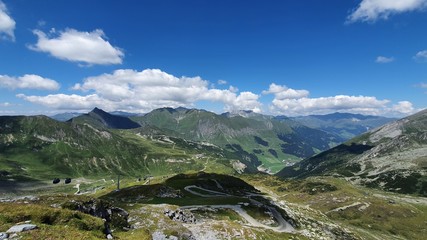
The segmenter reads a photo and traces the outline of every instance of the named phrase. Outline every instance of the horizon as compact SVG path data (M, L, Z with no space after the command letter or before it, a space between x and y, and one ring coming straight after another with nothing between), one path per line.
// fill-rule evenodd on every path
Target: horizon
M264 116L279 117L284 117L295 118L313 116L322 116L338 114L344 114L359 115L367 117L381 117L393 119L400 119L400 117L391 117L376 115L362 114L358 113L340 112L334 112L323 114L314 114L304 115L288 116L281 114L275 115L262 113L258 113L251 110L236 110L232 111L216 112L205 109L199 108L189 108L180 106L175 108L171 107L163 107L154 109L148 112L140 113L135 112L119 111L106 111L100 107L96 106L94 108L88 111L76 111L62 112L47 114L41 114L27 115L23 114L11 115L0 115L0 117L19 116L45 116L51 118L59 115L68 114L81 114L79 115L87 114L94 111L96 109L103 111L109 114L119 116L123 116L115 113L132 114L142 116L154 111L164 109L171 109L175 110L179 109L192 110L204 111L212 113L217 115L230 114L237 114L241 112L246 112L264 115ZM416 114L427 109L423 109L410 115Z
M285 2L250 0L243 4L238 1L203 1L187 0L179 3L173 0L127 2L105 1L77 1L69 2L0 0L0 111L0 115L51 115L73 112L85 113L100 105L106 112L120 111L134 113L146 113L162 107L204 109L217 114L242 110L248 110L266 115L300 116L329 114L337 112L401 118L426 109L427 83L427 35L424 30L427 19L427 0L414 1L404 0L399 4L388 4L378 0L341 1L333 0L327 3L309 1Z

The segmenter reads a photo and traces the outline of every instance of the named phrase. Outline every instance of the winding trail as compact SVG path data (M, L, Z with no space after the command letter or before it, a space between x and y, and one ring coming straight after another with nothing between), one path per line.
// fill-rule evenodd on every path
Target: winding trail
M80 194L80 183L78 183L72 188L76 188L78 190L73 194L78 195Z
M196 186L197 185L191 185L184 187L184 189L192 194L197 195L203 197L216 197L233 196L222 192L220 192L211 190ZM190 189L194 189L193 188L201 190L205 192L208 192L213 194L206 194L200 193L192 190Z
M248 194L250 201L258 205L262 205L269 209L273 216L276 220L279 226L275 227L269 226L261 223L248 214L242 207L241 205L196 205L182 206L181 209L195 210L204 208L222 209L224 208L233 210L237 213L248 222L250 226L263 228L272 230L278 232L294 232L295 230L291 224L289 224L275 208L261 203L253 199L250 199L250 196L261 196L257 194ZM232 195L207 189L193 185L190 185L183 188L192 194L203 197L223 197L234 196ZM213 194L204 194L191 190L195 188Z

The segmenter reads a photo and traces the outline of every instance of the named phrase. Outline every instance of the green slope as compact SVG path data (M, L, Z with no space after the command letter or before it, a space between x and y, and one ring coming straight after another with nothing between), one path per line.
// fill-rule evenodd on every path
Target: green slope
M160 135L147 137L143 135L144 129L128 130L120 130L97 128L87 123L59 122L44 116L27 117L20 116L16 117L0 117L0 180L10 180L51 179L55 177L75 177L80 176L85 177L104 176L114 174L119 174L131 176L142 176L147 174L156 175L163 175L181 172L204 170L213 170L221 172L233 172L231 162L234 156L226 156L222 149L186 141L176 138L168 138Z
M353 139L347 142L313 157L302 161L291 167L285 168L276 175L284 178L291 177L305 177L319 175L330 175L343 177L352 182L391 191L402 193L413 193L427 196L427 109L414 115L385 125Z
M272 117L250 112L242 112L238 114L226 114L218 115L214 113L202 110L179 108L175 109L169 108L161 108L153 111L143 116L132 117L131 119L142 125L150 125L169 132L171 135L194 141L208 142L227 149L240 155L242 159L249 161L252 165L266 168L273 172L277 172L287 164L293 163L327 149L342 141L334 135L322 131L309 128L289 119L285 120L277 120Z

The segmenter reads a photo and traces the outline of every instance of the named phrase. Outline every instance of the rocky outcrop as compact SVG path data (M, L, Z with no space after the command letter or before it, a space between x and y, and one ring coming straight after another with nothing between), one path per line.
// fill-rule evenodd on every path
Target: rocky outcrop
M8 233L2 232L0 234L0 240L8 239L9 235Z
M31 224L21 224L13 226L7 230L7 233L15 233L27 231L32 230L37 228L37 225Z
M194 215L189 211L178 209L174 211L172 210L167 209L169 210L165 210L164 214L172 220L175 221L186 223L192 223L192 224L196 223L196 219Z
M112 234L111 227L121 229L125 228L129 228L128 219L129 213L123 209L113 206L109 202L102 200L92 199L84 202L82 201L77 201L73 200L62 205L62 207L68 209L75 210L97 217L101 218L105 220L105 227L104 232L108 238Z
M182 198L183 196L180 190L174 190L176 189L167 186L161 186L158 190L158 191L155 196L161 198Z

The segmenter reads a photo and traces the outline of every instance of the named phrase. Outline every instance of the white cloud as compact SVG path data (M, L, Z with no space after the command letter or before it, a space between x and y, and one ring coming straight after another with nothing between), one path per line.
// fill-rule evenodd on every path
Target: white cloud
M264 94L273 94L274 98L270 107L270 111L274 114L278 114L292 116L318 114L326 114L336 112L342 112L357 113L375 115L390 115L397 116L406 115L415 111L412 107L411 109L412 104L406 100L390 107L390 100L380 100L375 97L369 96L354 96L342 95L314 98L309 98L309 91L305 90L295 90L282 85L278 85L272 82L268 90L261 92Z
M264 94L274 94L276 99L280 100L285 99L296 99L306 97L309 95L309 91L305 90L297 90L289 88L283 85L283 86L273 83L269 85L269 90L261 92Z
M97 106L109 111L114 110L122 110L138 112L147 112L156 108L165 107L192 107L199 101L205 101L218 102L224 104L224 110L247 110L260 111L262 105L258 101L259 96L249 92L243 92L239 93L233 89L219 89L209 88L209 82L198 77L177 77L157 69L148 69L141 71L137 71L129 69L122 69L114 71L112 74L104 74L97 76L87 78L81 83L76 84L72 89L78 91L89 94L85 96L77 95L68 95L60 94L44 96L33 96L19 95L19 97L31 102L60 110L64 109L75 110L88 110Z
M68 110L87 109L91 109L97 106L105 106L109 109L109 102L102 99L95 94L84 96L77 95L55 94L44 96L27 96L23 94L17 94L16 96L30 102L46 106L51 108Z
M293 116L298 115L319 114L335 112L337 111L354 112L379 115L379 109L385 108L389 100L379 100L374 97L358 96L336 95L338 96L314 98L307 98L307 97L296 99L274 99L272 102L277 111L283 114Z
M0 103L0 107L8 107L12 106L12 104L8 102L2 102L4 103Z
M421 83L418 85L422 88L427 88L427 83Z
M414 59L419 60L427 60L427 50L422 50L424 51L419 51L414 57Z
M216 82L220 85L224 85L227 84L227 81L223 80L219 80Z
M60 87L59 83L51 79L41 77L41 76L30 74L26 74L26 75L19 77L12 77L5 75L0 75L0 88L17 89L29 89L50 90L58 90Z
M348 16L347 21L349 23L358 21L367 22L373 22L379 19L387 19L390 15L405 12L424 9L427 5L427 0L362 0L358 7Z
M50 38L47 34L39 30L34 30L33 32L38 38L37 43L28 47L35 51L46 52L59 59L68 61L81 63L89 65L97 64L102 65L121 64L124 54L122 50L117 47L112 46L109 42L105 40L106 36L102 30L98 29L91 32L80 32L74 29L67 29L64 31L59 32L59 36L53 37ZM52 29L49 35L56 35L56 31Z
M15 29L16 22L12 19L8 13L8 11L6 5L0 0L0 38L3 39L10 39L11 41L15 41L14 29Z
M414 112L415 110L411 102L407 101L401 101L394 105L392 107L392 111L401 113L406 114L410 114Z
M375 62L378 63L389 63L394 61L395 59L393 57L389 57L379 56L377 57Z
M229 90L232 92L238 92L239 90L237 87L231 86L230 85Z

